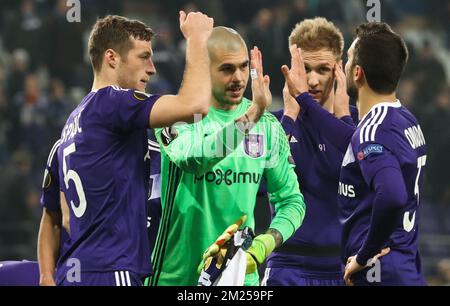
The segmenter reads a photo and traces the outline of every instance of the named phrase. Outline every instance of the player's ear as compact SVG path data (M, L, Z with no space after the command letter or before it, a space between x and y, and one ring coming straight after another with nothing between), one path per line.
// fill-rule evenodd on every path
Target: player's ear
M104 54L104 59L109 67L114 68L116 68L118 64L118 62L120 58L119 54L112 49L107 49Z
M357 84L362 84L364 83L365 75L364 71L362 67L358 65L356 65L354 69L353 74L354 82Z

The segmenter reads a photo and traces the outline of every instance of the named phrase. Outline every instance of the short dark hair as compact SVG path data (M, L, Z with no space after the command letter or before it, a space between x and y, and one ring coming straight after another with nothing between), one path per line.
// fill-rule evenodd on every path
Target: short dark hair
M101 69L104 52L108 49L112 49L119 53L122 56L126 55L129 50L133 47L130 37L141 40L147 41L151 41L154 34L153 30L140 21L129 19L121 16L113 15L109 15L101 19L97 20L90 34L88 46L89 54L94 71L98 73Z
M388 24L381 22L372 22L361 24L356 30L356 38L359 39L355 44L353 66L358 65L363 68L367 82L371 89L380 94L389 94L395 91L405 68L408 58L408 49L404 41L398 34L394 32Z

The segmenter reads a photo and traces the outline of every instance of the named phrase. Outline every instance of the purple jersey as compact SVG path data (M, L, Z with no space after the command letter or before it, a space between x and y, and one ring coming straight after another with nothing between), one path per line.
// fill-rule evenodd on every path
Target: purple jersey
M70 209L70 226L71 246L60 260L78 259L82 273L118 271L128 271L143 277L150 273L150 255L146 224L147 218L146 199L149 183L149 165L146 157L148 146L146 130L149 126L149 117L152 107L159 96L146 94L132 90L124 90L114 86L110 86L88 94L70 115L63 129L58 154L60 185Z
M339 186L339 203L343 213L342 260L344 264L349 256L358 254L357 259L361 264L378 253L385 247L391 247L391 253L381 259L382 270L387 272L381 275L383 283L396 285L400 284L423 285L418 248L418 209L426 156L426 146L422 131L415 117L397 101L396 103L382 103L375 105L359 124L354 134L342 164ZM389 206L392 197L399 197L396 210ZM383 198L383 192L389 192L389 189L393 190L388 198ZM389 181L384 187L382 181Z
M42 190L40 202L42 207L44 207L48 210L54 212L61 212L59 178L59 166L58 161L57 154L60 144L60 139L54 145L50 151L46 166L44 173L44 177L42 186ZM70 238L68 234L64 228L61 228L60 245L60 254L64 254L69 247L70 242ZM57 272L57 278L60 271L65 269L60 270L61 261L58 261L56 266Z
M317 123L312 116L314 111L328 112L319 106L315 109L311 109L307 111L303 107L298 119L289 127L285 123L286 116L281 121L289 137L292 155L296 165L296 170L300 187L308 207L302 226L291 238L268 258L268 268L293 268L301 270L302 275L315 278L342 278L340 258L339 257L342 227L339 221L340 212L337 201L336 191L338 187L340 168L345 152L333 144L320 130ZM357 122L357 109L351 105L350 110L354 121ZM277 118L281 119L283 110L274 113Z
M156 139L153 130L148 130L148 152L150 160L150 184L148 197L147 201L148 217L147 225L150 248L151 252L152 252L155 245L162 212L161 199L161 160L159 144Z
M42 190L40 202L41 206L51 211L57 212L61 212L60 201L59 174L58 171L59 167L58 163L57 154L60 144L60 139L54 145L51 150L49 154L45 170L44 175L42 186Z

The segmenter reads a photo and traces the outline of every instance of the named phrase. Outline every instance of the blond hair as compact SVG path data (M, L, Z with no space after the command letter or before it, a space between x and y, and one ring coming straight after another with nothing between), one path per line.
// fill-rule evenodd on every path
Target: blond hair
M316 51L324 49L328 49L338 58L342 57L344 46L344 39L341 32L333 23L322 17L317 17L313 19L306 19L303 21L296 24L289 37L289 46L294 44L306 51Z

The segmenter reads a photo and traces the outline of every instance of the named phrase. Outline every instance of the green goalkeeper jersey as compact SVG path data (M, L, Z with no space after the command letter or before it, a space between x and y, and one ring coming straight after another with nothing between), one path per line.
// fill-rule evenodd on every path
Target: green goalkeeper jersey
M276 215L269 227L280 231L284 242L296 231L303 221L305 210L303 196L300 191L288 142L282 127L272 114L265 112L258 123L246 134L236 127L234 121L244 115L251 103L248 99L244 99L234 111L223 111L211 107L208 116L196 123L180 125L170 128L156 130L156 136L161 146L161 186L162 216L156 244L152 257L154 272L150 285L197 285L198 277L197 268L205 251L227 227L243 215L247 215L246 225L254 229L254 211L258 189L262 178L266 180L271 203L274 204Z

